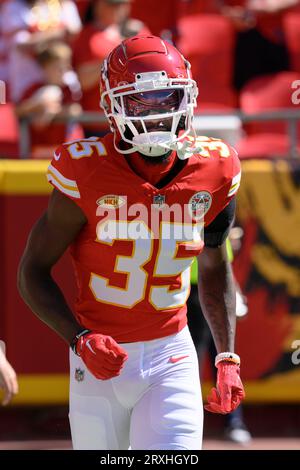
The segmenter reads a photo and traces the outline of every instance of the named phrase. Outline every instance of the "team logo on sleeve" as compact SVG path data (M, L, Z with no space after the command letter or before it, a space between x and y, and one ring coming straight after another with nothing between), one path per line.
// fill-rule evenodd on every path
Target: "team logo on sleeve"
M105 209L117 209L124 205L126 201L125 198L122 197L118 195L106 195L97 200L97 204Z
M206 191L201 191L196 193L190 198L188 206L190 216L194 219L196 220L200 220L207 213L211 206L212 202L212 197L210 193Z

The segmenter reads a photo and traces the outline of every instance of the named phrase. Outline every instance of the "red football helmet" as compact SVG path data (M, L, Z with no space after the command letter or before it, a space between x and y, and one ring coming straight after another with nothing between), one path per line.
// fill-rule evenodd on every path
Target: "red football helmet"
M198 92L196 82L191 78L190 65L175 47L157 37L151 36L136 36L125 40L112 51L102 65L100 90L101 94L100 103L111 125L111 129L115 134L119 132L122 140L130 144L130 148L125 150L118 147L115 138L115 148L122 153L131 153L137 151L153 157L162 155L171 149L176 149L180 148L185 137L193 131L192 120L194 109Z

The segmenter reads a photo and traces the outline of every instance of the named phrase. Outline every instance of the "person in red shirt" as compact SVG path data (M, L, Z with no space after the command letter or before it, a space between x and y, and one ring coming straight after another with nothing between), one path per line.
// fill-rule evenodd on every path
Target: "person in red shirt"
M104 59L109 53L115 47L125 38L139 34L149 33L149 31L141 21L130 18L130 14L131 0L97 0L92 2L86 14L85 24L81 32L77 38L73 46L73 61L74 67L79 77L83 93L81 103L84 111L99 112L98 99L99 101L99 70ZM87 137L96 135L103 136L109 129L105 119L101 124L94 123L84 124L85 136Z
M1 27L5 44L8 61L8 82L10 90L10 95L13 102L18 102L26 89L39 82L43 79L43 73L35 59L35 55L39 47L48 47L52 42L63 41L70 41L81 30L81 21L75 3L71 0L11 0L5 2L1 10Z
M218 353L216 357L217 383L208 398L207 411L225 414L237 408L245 394L239 373L240 358L234 351L235 321L235 288L225 243L234 215L235 198L240 182L241 173L239 160L234 149L221 140L204 137L196 138L192 124L197 95L197 84L191 77L189 64L175 47L157 37L146 35L127 39L114 49L104 61L101 72L101 105L113 131L102 138L94 137L66 143L57 147L46 176L54 188L48 208L33 228L20 264L18 279L20 294L36 315L53 329L70 345L70 420L73 444L75 449L199 449L202 444L203 415L197 356L187 325L186 304L190 289L190 267L196 255L199 261L199 295L204 314L210 326ZM69 246L79 288L74 314L67 304L60 289L51 276L51 269Z
M3 26L2 13L4 1L0 1L0 80L5 82L7 85L9 73L8 68L8 52L6 47L6 43L3 32Z
M16 107L16 111L19 118L23 118L29 116L34 116L30 129L31 156L35 158L48 158L50 153L54 151L58 141L63 141L67 139L70 131L67 123L53 123L54 119L60 117L75 117L79 115L81 111L81 107L78 102L81 95L80 86L77 79L71 68L71 50L69 46L63 43L54 43L46 48L42 48L35 58L43 71L44 81L35 84L25 90L20 102Z

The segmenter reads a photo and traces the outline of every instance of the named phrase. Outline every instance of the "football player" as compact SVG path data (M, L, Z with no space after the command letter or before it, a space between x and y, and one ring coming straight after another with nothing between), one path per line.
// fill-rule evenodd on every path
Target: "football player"
M235 319L235 289L224 243L234 216L235 197L240 181L240 164L235 150L218 139L196 138L192 125L193 111L196 105L197 87L191 76L189 64L175 47L157 37L149 35L127 39L112 51L102 65L100 86L101 104L113 131L101 139L95 137L63 144L56 151L46 174L54 188L48 208L32 229L19 269L19 290L25 301L36 315L58 333L70 346L70 422L74 449L195 449L201 449L203 415L197 357L187 325L186 304L190 288L190 266L196 255L199 262L199 298L216 344L217 385L208 398L207 410L225 414L236 408L245 395L239 374L240 358L234 351ZM68 306L60 289L51 276L51 269L69 246L71 250L78 287L78 294L74 313Z

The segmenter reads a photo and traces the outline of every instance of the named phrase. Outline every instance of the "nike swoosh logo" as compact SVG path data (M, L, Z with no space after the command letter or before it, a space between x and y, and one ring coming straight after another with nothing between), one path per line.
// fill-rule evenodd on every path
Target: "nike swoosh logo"
M54 158L57 162L60 158L61 156L61 153L57 154L56 153L55 151L54 154Z
M189 357L189 355L184 355L186 356L180 356L178 357L174 356L170 357L169 362L174 363L176 363L184 359L185 358Z
M91 345L89 344L91 340L90 339L86 341L86 345L91 352L96 355L96 352L93 350Z

